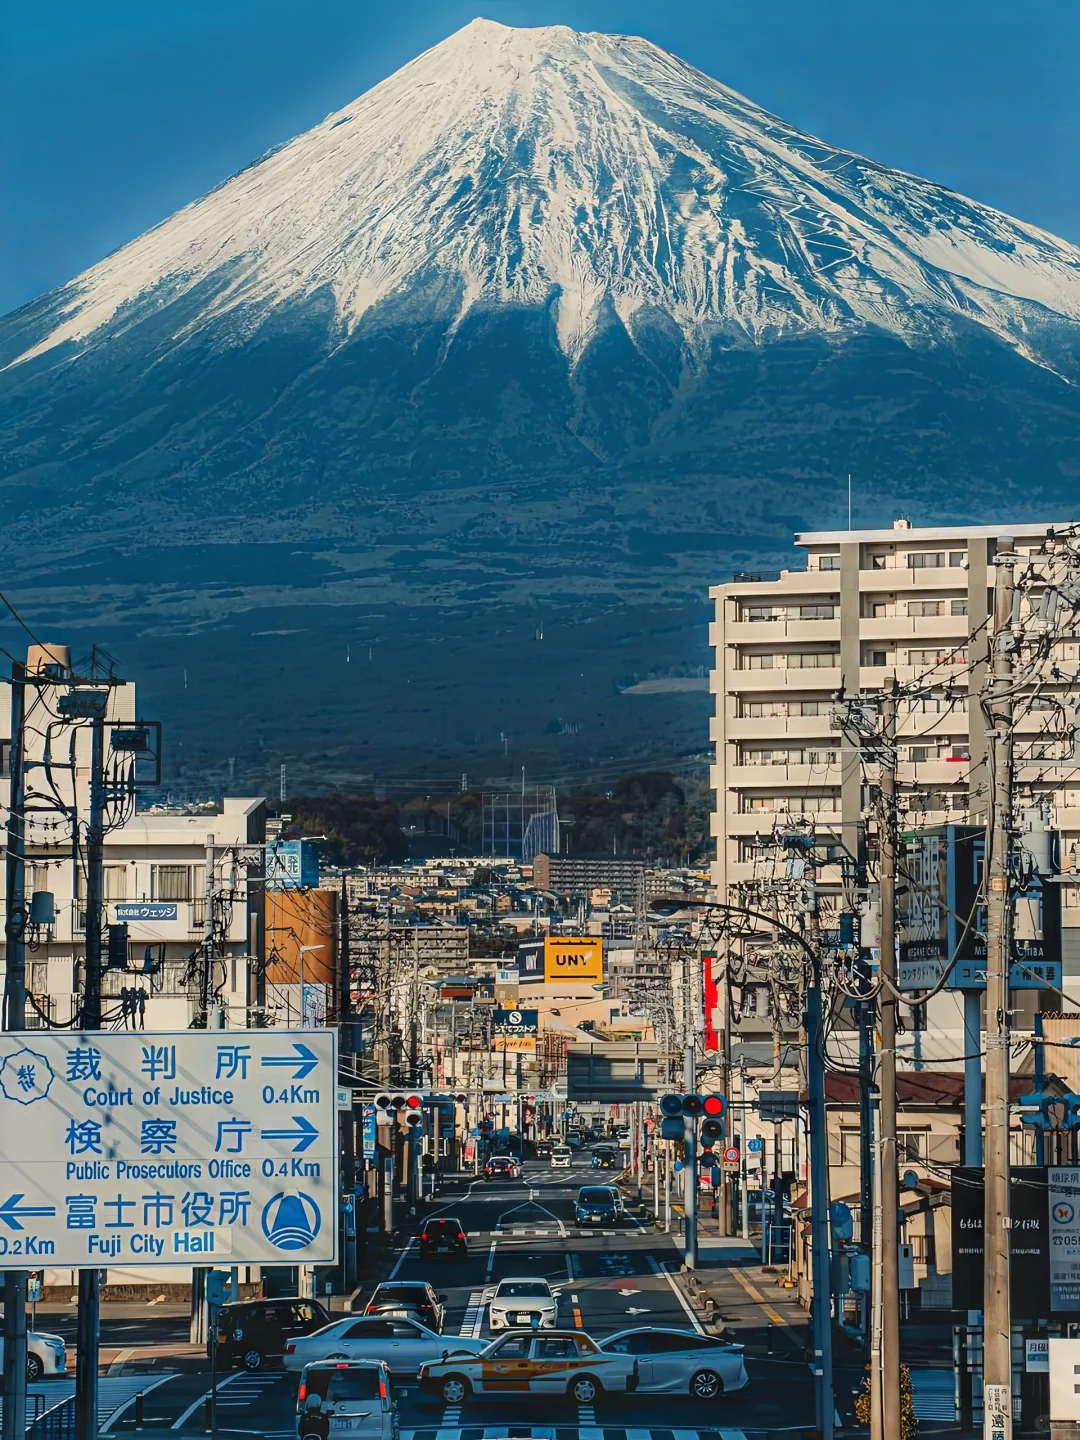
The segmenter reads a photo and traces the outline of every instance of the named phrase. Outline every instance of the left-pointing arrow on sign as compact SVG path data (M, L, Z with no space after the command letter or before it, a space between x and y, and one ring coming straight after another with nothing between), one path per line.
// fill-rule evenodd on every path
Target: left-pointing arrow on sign
M264 1140L297 1141L293 1147L293 1153L299 1153L307 1149L318 1137L319 1131L306 1118L294 1116L295 1129L261 1129L261 1135Z
M24 1206L19 1203L25 1198L22 1192L10 1196L0 1207L0 1220L12 1230L20 1231L25 1228L21 1222L22 1218L45 1217L54 1217L57 1209L51 1206Z

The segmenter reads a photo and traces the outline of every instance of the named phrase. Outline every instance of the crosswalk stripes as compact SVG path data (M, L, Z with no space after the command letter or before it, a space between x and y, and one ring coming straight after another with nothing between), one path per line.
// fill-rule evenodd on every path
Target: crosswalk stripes
M460 1335L465 1338L477 1339L481 1336L483 1326L485 1307L482 1303L483 1291L478 1290L470 1293L465 1314L460 1330Z
M748 1440L741 1428L683 1428L599 1426L593 1418L592 1423L580 1426L546 1426L507 1424L492 1426L469 1426L461 1428L445 1426L400 1430L400 1440L462 1440L466 1436L471 1440ZM584 1412L590 1407L579 1407L579 1417L584 1418Z

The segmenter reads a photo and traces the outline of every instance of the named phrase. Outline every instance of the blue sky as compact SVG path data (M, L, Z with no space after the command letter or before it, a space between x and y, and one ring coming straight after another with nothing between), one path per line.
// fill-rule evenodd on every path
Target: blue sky
M7 7L0 47L0 314L67 279L199 195L269 148L306 128L478 14L519 25L553 24L642 34L803 128L831 142L934 179L1080 243L1080 89L1076 82L1080 11L1071 0L889 0L874 6L863 0L677 0L670 4L615 0L416 0L376 6L348 0L55 0Z

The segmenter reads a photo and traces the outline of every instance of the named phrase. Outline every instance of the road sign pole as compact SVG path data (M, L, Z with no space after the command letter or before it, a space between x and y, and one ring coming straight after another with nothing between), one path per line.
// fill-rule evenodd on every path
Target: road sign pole
M6 865L5 965L4 1028L18 1032L25 1028L25 839L23 746L25 698L25 672L23 664L12 661L9 769L10 775ZM26 1271L14 1271L4 1274L4 1307L3 1440L23 1440L26 1427Z
M696 1270L698 1261L698 1235L697 1220L698 1198L697 1123L696 1117L686 1116L684 1120L685 1142L684 1173L684 1265L687 1270ZM694 1095L696 1085L696 1067L693 1029L688 1024L687 1031L684 1077L686 1095Z
M87 833L87 873L84 978L82 1029L87 1031L101 1029L102 904L103 894L105 696L101 708L91 721L91 754L90 799ZM97 1431L99 1346L100 1334L100 1270L96 1267L79 1269L76 1347L75 1440L96 1440Z

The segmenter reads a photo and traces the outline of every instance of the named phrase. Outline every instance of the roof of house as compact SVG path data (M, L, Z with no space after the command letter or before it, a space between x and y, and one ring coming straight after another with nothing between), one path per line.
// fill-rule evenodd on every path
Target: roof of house
M932 1108L963 1109L964 1074L959 1071L898 1071L897 1076L897 1101L901 1108ZM859 1102L859 1081L856 1075L828 1072L825 1078L826 1100L829 1105L857 1107ZM1011 1075L1010 1080L1010 1099L1014 1102L1034 1089L1035 1082L1031 1075ZM1047 1088L1058 1093L1066 1093L1069 1085L1057 1077L1047 1076L1046 1081Z

